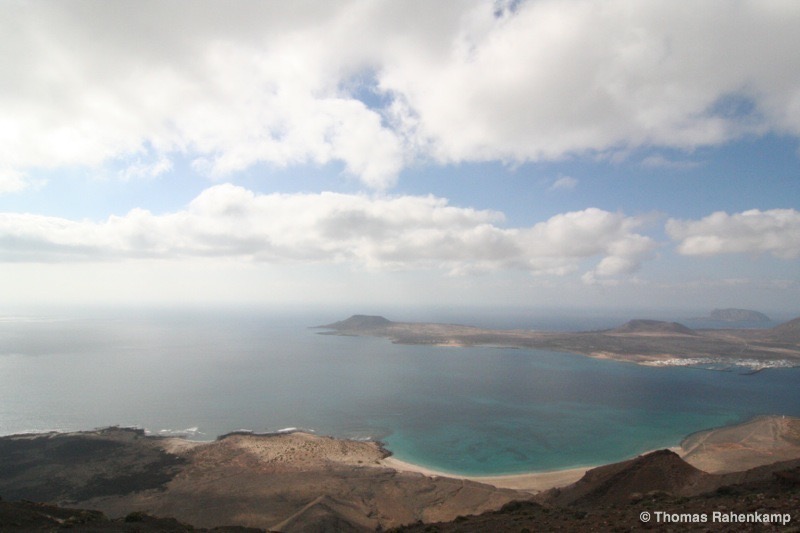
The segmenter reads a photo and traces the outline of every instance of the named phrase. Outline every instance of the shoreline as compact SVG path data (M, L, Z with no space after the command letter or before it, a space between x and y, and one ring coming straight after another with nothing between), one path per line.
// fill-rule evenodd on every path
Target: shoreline
M282 531L304 531L325 529L384 530L413 523L460 522L472 514L508 518L496 527L469 528L477 530L520 530L522 522L532 529L587 529L585 517L568 508L577 501L608 514L593 517L605 521L606 516L630 527L631 514L653 505L651 499L632 501L630 494L669 494L657 502L672 505L663 511L681 510L685 496L712 494L714 504L737 510L752 510L753 499L715 490L752 479L746 495L763 495L763 481L768 481L771 493L784 495L781 500L759 498L757 505L780 505L773 508L786 508L793 503L782 475L791 482L800 459L800 418L769 416L687 437L692 445L685 448L695 469L698 458L708 464L728 466L731 477L700 468L710 474L700 474L672 453L636 453L636 457L591 470L586 467L495 476L460 476L396 459L376 441L341 439L298 431L264 434L237 432L211 442L196 442L173 437L165 439L148 437L139 429L109 428L86 432L49 435L32 443L30 435L7 439L3 444L9 456L0 487L4 500L67 502L122 519L134 512L167 517L202 528L232 525ZM544 510L532 503L508 503L538 501L553 505ZM693 501L697 507L711 505L705 498ZM529 522L517 520L525 514Z
M375 439L361 440L321 435L309 430L290 427L263 433L246 430L236 430L220 436L213 440L197 440L175 435L164 436L151 433L140 427L112 426L76 432L87 434L102 434L110 431L129 432L161 442L161 447L170 453L180 454L196 447L211 446L229 440L254 439L262 445L264 439L277 441L295 436L301 439L311 438L334 442L350 442L358 446L369 443L375 446L380 456L361 460L355 459L353 466L372 468L387 468L400 472L413 473L432 478L446 478L464 480L491 485L500 489L511 489L535 494L575 483L582 478L587 471L614 463L601 463L583 466L504 474L482 474L472 475L446 471L398 459L384 442ZM697 469L713 473L736 471L730 464L742 464L741 453L756 454L748 460L755 461L750 467L773 463L780 451L788 452L778 460L800 458L800 440L791 435L800 435L796 429L790 431L789 423L800 429L800 419L784 415L757 415L747 420L716 427L699 430L686 435L678 444L650 449L614 462L625 462L658 450L669 449ZM68 434L73 432L48 431L17 434L3 437L31 438L46 435ZM774 441L766 449L763 435L750 442L753 433L771 435ZM686 446L698 438L701 445ZM790 442L785 442L785 435L789 436ZM352 457L343 462L350 464Z
M193 448L211 445L221 442L229 438L280 438L296 435L302 438L310 437L357 443L370 442L387 455L373 464L364 466L368 468L388 468L400 472L413 473L432 478L446 478L464 480L491 485L500 489L511 489L536 494L554 488L564 487L578 481L588 470L609 464L602 463L585 466L541 471L533 471L510 474L467 475L439 470L396 458L391 450L380 440L371 439L364 441L316 434L308 430L292 428L267 432L255 432L248 430L235 430L208 440L197 440L188 438L184 435L159 435L137 426L111 426L74 432L64 431L34 432L2 436L3 438L14 437L30 438L46 435L60 435L77 433L98 434L111 430L124 432L129 431L160 442L163 449L170 453L177 454L183 453ZM680 445L666 448L683 455ZM648 450L630 458L645 454L656 450ZM695 433L700 433L707 430L701 430Z

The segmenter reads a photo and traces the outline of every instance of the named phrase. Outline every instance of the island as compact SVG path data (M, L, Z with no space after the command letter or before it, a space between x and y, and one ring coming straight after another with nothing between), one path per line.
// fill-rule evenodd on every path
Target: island
M764 323L768 323L772 321L768 316L760 312L754 310L733 308L727 308L723 309L714 309L710 314L708 318L714 321L738 323L736 322Z
M772 328L758 329L693 329L679 323L645 319L635 319L612 329L597 331L567 332L538 331L517 329L509 330L488 329L464 325L414 322L394 322L381 316L353 315L348 319L316 327L325 330L320 334L384 337L396 343L459 347L474 346L492 346L506 348L526 348L551 350L653 366L692 366L723 370L735 367L755 371L771 368L800 366L800 317Z

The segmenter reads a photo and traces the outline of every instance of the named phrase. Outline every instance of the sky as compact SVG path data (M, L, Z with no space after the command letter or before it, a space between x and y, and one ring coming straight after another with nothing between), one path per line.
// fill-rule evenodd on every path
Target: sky
M382 1L34 1L0 0L0 300L5 307L40 305L188 305L349 306L356 312L395 306L546 308L746 308L792 316L800 315L800 37L800 1L776 0L676 2L672 0Z

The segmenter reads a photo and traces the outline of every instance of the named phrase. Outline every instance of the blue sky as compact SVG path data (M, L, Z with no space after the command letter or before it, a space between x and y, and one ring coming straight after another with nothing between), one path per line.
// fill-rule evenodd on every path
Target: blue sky
M788 316L800 313L800 39L800 5L792 1L706 2L690 6L670 1L372 2L355 1L291 3L145 2L0 2L0 47L5 67L0 75L0 295L6 306L83 304L272 305L336 305L375 310L393 305L675 309L752 308Z

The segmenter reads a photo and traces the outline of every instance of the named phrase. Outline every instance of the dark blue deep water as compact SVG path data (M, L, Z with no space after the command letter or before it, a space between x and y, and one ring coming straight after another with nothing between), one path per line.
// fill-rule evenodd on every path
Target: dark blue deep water
M651 449L674 445L691 432L741 421L762 414L800 415L800 369L767 370L753 375L685 368L651 368L547 351L395 345L381 339L321 335L307 327L345 317L319 313L280 315L271 311L96 313L80 316L8 316L0 320L0 435L31 431L90 429L110 425L140 426L155 434L186 433L192 438L209 439L238 428L267 432L293 426L335 436L380 439L401 459L452 472L477 475L556 469L620 460Z

